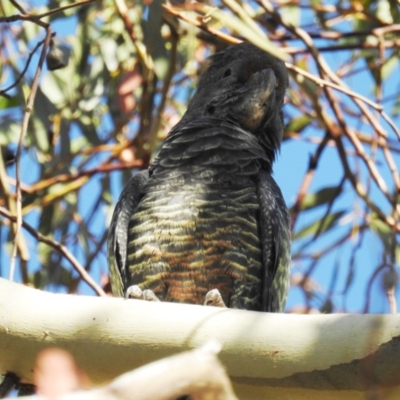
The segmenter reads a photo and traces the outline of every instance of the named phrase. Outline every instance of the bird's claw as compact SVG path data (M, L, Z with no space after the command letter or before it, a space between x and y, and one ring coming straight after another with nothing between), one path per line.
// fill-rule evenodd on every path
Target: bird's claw
M132 285L127 288L125 295L126 298L143 299L143 292L138 285Z
M205 298L204 305L209 306L219 307L226 308L226 306L218 289L212 289L206 294Z
M160 302L159 298L157 297L153 291L149 289L145 289L143 292L143 299L147 301L155 301Z
M128 298L150 301L160 301L153 291L149 289L142 290L138 285L133 285L129 287L128 286L125 297Z

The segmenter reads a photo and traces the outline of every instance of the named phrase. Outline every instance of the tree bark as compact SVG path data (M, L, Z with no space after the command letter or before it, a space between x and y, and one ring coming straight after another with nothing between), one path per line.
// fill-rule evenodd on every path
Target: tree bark
M109 298L102 298L45 293L0 278L0 373L13 372L26 382L32 382L35 359L39 351L50 346L63 348L73 354L79 365L95 384L108 381L125 372L169 355L200 346L210 339L215 339L224 345L220 357L227 370L240 399L363 399L369 394L375 398L398 399L400 395L400 315L296 315L272 314L210 307Z

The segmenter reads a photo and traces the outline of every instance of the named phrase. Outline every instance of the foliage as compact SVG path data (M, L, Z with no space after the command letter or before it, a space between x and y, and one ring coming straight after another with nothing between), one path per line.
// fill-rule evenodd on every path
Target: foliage
M192 2L172 0L166 4L156 1L105 0L24 2L17 0L5 0L0 3L0 147L0 206L1 276L12 274L17 259L16 278L36 287L69 292L86 291L86 285L78 286L83 277L101 295L100 283L107 292L105 245L108 224L116 198L133 171L146 168L170 129L184 113L206 56L240 40L249 40L286 61L291 77L285 109L286 132L280 161L284 172L278 182L293 197L286 199L291 209L293 236L293 288L301 289L305 296L296 298L292 309L303 312L318 309L323 312L346 310L345 298L361 275L365 274L362 289L366 291L364 311L368 311L371 285L379 278L388 297L391 311L395 310L394 292L400 255L399 239L400 135L398 130L400 101L398 76L393 73L399 69L399 11L396 0L291 2L280 0ZM379 255L373 259L369 257L371 238L373 243L380 241ZM309 165L295 165L300 151L309 155ZM47 68L41 69L47 54Z

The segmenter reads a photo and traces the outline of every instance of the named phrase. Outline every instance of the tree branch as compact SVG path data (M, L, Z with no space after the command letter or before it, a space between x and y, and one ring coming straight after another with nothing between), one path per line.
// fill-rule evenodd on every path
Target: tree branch
M22 220L20 225L25 228L33 237L39 241L44 243L58 251L63 257L69 261L72 266L78 273L82 279L84 281L100 296L106 296L106 295L102 288L98 286L96 282L95 282L84 268L74 256L64 245L41 234L30 225ZM0 214L7 218L11 221L16 222L18 218L7 211L4 207L0 207Z
M221 359L227 369L239 398L269 399L273 398L318 399L355 399L377 390L382 394L400 395L400 315L286 315L167 303L159 303L111 298L101 298L44 293L0 278L0 355L0 373L13 372L27 382L32 382L32 372L37 352L52 345L71 351L80 366L94 382L103 382L139 366L182 350L194 348L213 338L223 344Z

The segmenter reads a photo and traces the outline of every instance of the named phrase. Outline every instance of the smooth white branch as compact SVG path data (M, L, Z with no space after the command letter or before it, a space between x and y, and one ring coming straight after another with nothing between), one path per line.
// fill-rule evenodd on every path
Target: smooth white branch
M36 354L45 347L56 346L68 350L76 359L79 365L95 383L109 381L121 374L150 362L181 351L197 347L212 339L218 340L223 346L220 358L227 370L239 398L262 399L280 398L311 399L345 399L364 398L365 392L376 391L397 399L400 394L400 315L298 315L272 314L210 307L107 298L53 294L35 290L0 278L0 373L14 372L26 382L32 382Z

